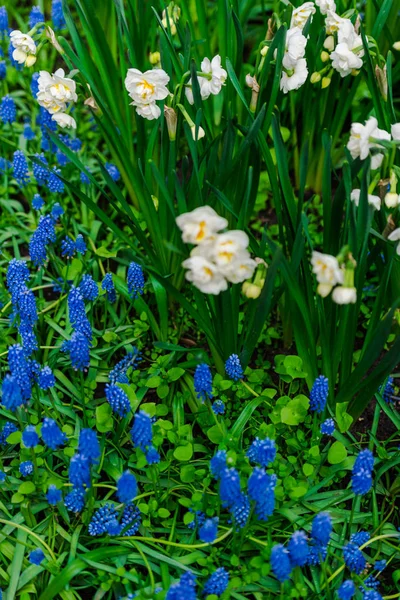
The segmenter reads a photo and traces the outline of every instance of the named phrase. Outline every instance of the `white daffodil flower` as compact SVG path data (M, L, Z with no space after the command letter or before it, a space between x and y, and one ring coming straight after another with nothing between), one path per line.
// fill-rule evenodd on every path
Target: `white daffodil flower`
M343 271L340 267L337 258L331 255L325 254L315 251L313 251L311 261L313 273L314 273L319 284L317 290L318 294L323 297L327 296L335 285L343 282Z
M370 117L364 125L356 122L351 125L350 138L347 147L353 159L358 158L365 160L370 153L370 150L379 146L371 140L372 138L390 141L390 134L383 130L378 129L377 125L377 121L375 117ZM380 167L383 159L383 153L378 153L371 156L371 168L376 169Z
M329 10L328 9L325 23L326 29L327 34L332 34L338 31L340 27L346 20L338 15L337 13L331 10Z
M388 236L388 239L391 241L398 241L399 243L397 244L396 251L399 256L400 254L400 227L396 229Z
M384 199L385 205L389 208L394 208L400 205L400 195L399 195L395 192L389 192L385 195Z
M305 54L305 50L307 42L306 37L302 33L301 29L297 27L293 27L287 31L286 38L286 46L285 53L283 59L283 66L287 69L294 69L299 59L303 58Z
M55 113L57 114L53 114L52 118L60 127L65 128L69 128L76 129L77 125L75 119L71 116L65 113Z
M253 276L254 272L257 267L257 262L253 259L252 259L247 251L243 251L233 262L221 269L221 271L228 281L235 284L244 282L245 280L249 279Z
M207 76L198 75L198 81L200 88L200 93L203 100L206 100L211 94L215 95L219 94L227 78L227 71L221 67L221 59L220 55L216 55L211 61L207 58L204 58L201 64L201 72L207 74ZM191 105L194 103L193 93L191 88L192 80L190 79L185 89L185 93L188 101Z
M293 90L299 89L305 82L308 76L308 72L306 60L303 58L299 59L293 69L286 71L282 71L282 76L280 82L280 88L285 94Z
M400 141L400 123L396 123L391 125L391 133L393 140L398 141Z
M336 5L334 1L335 0L315 0L316 5L319 7L321 14L325 15L330 11L335 12L336 10Z
M357 291L355 287L336 286L332 293L332 298L335 303L340 305L351 304L356 303L357 299Z
M381 200L379 196L368 194L368 204L372 206L377 210L380 210L381 204ZM351 199L357 207L359 206L359 202L361 190L359 189L354 189L351 193Z
M294 27L298 27L302 29L311 15L315 14L316 10L314 2L309 1L294 9L292 13L290 28Z
M29 35L25 34L18 30L15 30L10 33L10 40L11 44L14 49L12 55L14 60L19 64L23 64L28 67L32 66L36 61L36 53L37 49L34 40Z
M200 244L211 238L219 231L227 227L228 222L225 218L221 217L209 206L202 206L204 207L199 207L190 212L179 215L176 219L176 223L182 232L182 239L185 243Z
M346 43L340 43L336 45L335 50L331 53L330 57L332 61L332 66L336 71L340 73L341 77L345 77L351 74L353 70L357 70L362 68L363 63L362 59L352 52L352 51Z
M164 100L170 93L166 87L170 79L167 73L162 69L157 69L149 70L143 73L134 67L128 70L125 80L125 86L132 100L132 104L135 108L137 113L144 118L151 120L158 119L161 114L161 110L155 103L160 100Z
M43 107L51 114L65 112L68 103L77 102L76 83L71 79L65 77L64 69L59 69L52 75L45 71L40 71L38 82L38 88L37 99L39 104Z
M243 258L249 258L250 256L247 250L249 239L246 233L241 230L232 230L218 235L217 234L213 248L213 258L216 264L221 268L229 266L238 259Z
M209 294L218 295L221 291L225 291L228 286L226 279L215 265L202 256L191 256L182 263L182 266L188 270L185 275L187 280L193 283L201 292Z

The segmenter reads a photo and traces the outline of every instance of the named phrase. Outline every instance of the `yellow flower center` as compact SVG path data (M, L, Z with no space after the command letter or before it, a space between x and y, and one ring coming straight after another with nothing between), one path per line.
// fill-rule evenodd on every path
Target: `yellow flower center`
M210 277L214 276L213 275L213 271L208 267L203 267L204 273Z
M199 230L196 236L196 241L201 241L205 236L206 223L205 221L201 221L199 224Z
M155 91L155 86L147 81L146 80L142 80L141 84L142 90L140 95L144 100L153 95Z

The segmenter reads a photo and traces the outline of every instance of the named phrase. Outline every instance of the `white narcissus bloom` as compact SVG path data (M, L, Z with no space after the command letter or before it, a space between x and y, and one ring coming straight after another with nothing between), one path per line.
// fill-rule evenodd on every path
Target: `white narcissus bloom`
M138 115L149 120L154 120L159 118L161 114L161 110L158 105L154 102L155 103L143 104L138 104L132 103L135 107L135 109Z
M381 200L379 196L368 194L368 204L372 206L375 210L380 210L381 204ZM354 189L351 193L351 199L355 204L358 208L359 202L361 190L359 189Z
M351 125L350 138L347 147L353 159L358 158L365 160L370 153L370 150L378 147L379 146L372 141L372 138L390 141L390 135L387 131L382 130L377 127L377 121L375 117L371 117L366 121L365 125L356 122ZM383 153L375 153L371 158L371 168L376 169L380 167L383 159Z
M221 217L209 206L202 206L204 207L199 207L190 212L179 215L176 219L176 223L182 232L182 238L185 243L200 244L211 238L219 231L227 227L228 222L225 218Z
M285 94L290 91L295 90L301 87L305 82L307 78L308 74L307 64L305 59L301 57L297 62L293 69L287 72L283 70L280 84L280 88Z
M400 227L396 229L388 236L388 239L391 241L397 241L399 242L397 245L396 250L397 254L399 254L400 255Z
M356 303L357 299L357 291L355 287L336 286L332 293L332 298L335 303L342 305L348 304L352 304Z
M336 45L335 50L331 54L332 66L336 71L340 73L341 77L345 77L351 74L353 70L357 70L362 67L363 63L362 59L352 52L348 45L345 43L340 43Z
M10 33L10 40L11 44L14 49L12 55L14 60L19 64L23 64L28 67L33 65L36 61L36 53L37 49L34 40L29 35L25 34L18 30L15 30Z
M246 233L241 230L231 230L229 231L218 235L214 241L213 256L215 263L221 268L232 264L237 259L243 257L246 252L246 258L250 256L247 250L249 239Z
M285 53L283 59L283 66L287 69L294 69L299 59L303 58L305 54L305 50L307 42L306 37L302 33L301 29L297 27L293 27L287 31L286 38L286 44Z
M60 68L52 75L45 71L40 71L38 82L38 88L37 99L39 104L47 110L50 114L54 114L65 111L68 103L77 102L76 83L70 78L66 78L64 70Z
M208 294L218 295L221 291L225 291L228 286L226 279L214 264L202 256L191 256L182 263L182 266L188 270L186 273L186 279L191 282L201 291Z
M313 251L311 261L313 273L314 273L319 284L317 291L323 297L327 296L335 285L343 282L343 272L340 267L337 258L331 255Z
M217 54L211 61L207 58L203 59L201 66L201 72L208 74L208 77L198 75L198 81L200 88L200 93L203 100L207 99L211 94L215 95L219 94L227 78L227 71L221 67L221 57ZM185 89L186 96L190 104L194 103L193 93L191 86L192 82L190 78L188 85Z
M133 102L132 103L139 115L149 120L158 119L161 114L161 110L155 103L160 100L164 100L170 93L166 87L170 79L167 73L162 69L157 68L143 72L135 68L130 68L125 79L125 86Z
M223 274L229 282L234 283L241 283L248 279L252 277L257 266L257 262L251 258L247 250L237 257L230 265L225 267L221 270Z
M400 195L399 195L395 192L388 192L385 196L384 200L385 204L388 208L394 208L400 205Z
M75 119L69 115L65 113L57 113L52 116L52 120L54 120L60 127L65 128L71 128L76 129L77 125Z
M335 0L315 0L316 4L319 8L321 13L325 15L330 11L335 12L336 10L336 5L334 1Z
M342 19L338 27L338 43L331 55L332 65L333 68L340 73L341 77L344 77L361 68L363 64L361 57L364 55L364 51L361 37L357 34L353 25L350 19Z
M328 10L327 13L326 22L325 20L326 31L328 34L332 34L338 31L340 27L345 21L347 19L345 19L341 17L335 12L331 10Z
M400 123L396 123L391 125L391 133L393 140L398 141L400 141Z
M315 14L316 10L315 7L314 2L308 1L310 2L306 2L299 7L293 10L291 20L290 27L298 27L302 29L311 15Z

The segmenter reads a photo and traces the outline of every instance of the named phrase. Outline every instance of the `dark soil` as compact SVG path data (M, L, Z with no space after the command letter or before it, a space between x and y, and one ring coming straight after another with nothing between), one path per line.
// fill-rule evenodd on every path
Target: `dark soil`
M373 421L376 402L375 398L373 398L357 421L353 426L351 430L355 437L359 438L370 433ZM384 441L397 432L397 428L387 415L382 410L381 412L376 436L378 440ZM398 408L400 408L400 403L397 401Z

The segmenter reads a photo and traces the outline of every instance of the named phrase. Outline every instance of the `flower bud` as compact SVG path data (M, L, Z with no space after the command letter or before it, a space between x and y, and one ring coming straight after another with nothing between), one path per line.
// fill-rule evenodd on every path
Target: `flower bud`
M177 121L177 115L176 111L172 108L167 106L164 106L164 115L167 123L167 127L170 140L170 141L174 141L176 137Z
M250 110L254 113L256 110L258 99L259 92L260 88L255 76L250 76L252 75L248 74L246 76L246 83L252 90L252 94L250 106Z
M314 84L320 81L321 81L321 74L319 72L315 72L313 73L312 74L310 80L312 84Z
M156 65L159 64L161 59L160 52L156 51L157 52L150 52L149 58L150 62L152 65Z
M322 61L322 62L326 63L325 62L329 61L330 57L329 53L325 51L322 51L320 57Z
M388 86L386 70L386 64L383 69L376 65L375 69L375 73L378 84L379 89L383 98L386 103L387 100Z
M388 192L385 196L384 200L385 204L388 208L393 208L397 207L400 203L400 197L397 193L393 192Z
M261 288L259 286L249 282L244 282L242 287L242 291L245 296L250 299L256 299L260 296L261 292Z
M63 54L64 52L57 39L54 31L48 26L46 26L46 30L45 33L47 38L53 46L59 53Z
M400 41L398 41L393 44L393 49L397 50L395 51L400 51Z
M359 75L360 71L355 69L353 69L351 73L351 75L355 77Z
M34 65L37 59L36 56L32 55L28 55L25 62L25 66L29 67L33 66L33 63Z
M261 56L265 57L268 51L268 46L264 46L262 47L260 52Z
M328 88L331 82L331 79L328 77L324 77L323 76L321 85L322 89Z
M391 125L391 134L394 141L400 141L400 123L396 123Z
M330 35L325 40L323 44L323 47L330 52L334 50L335 44L334 36Z

